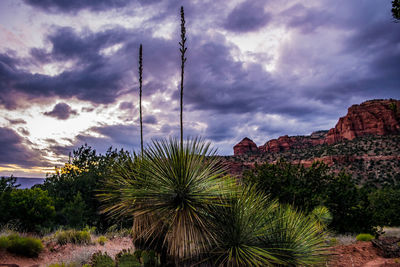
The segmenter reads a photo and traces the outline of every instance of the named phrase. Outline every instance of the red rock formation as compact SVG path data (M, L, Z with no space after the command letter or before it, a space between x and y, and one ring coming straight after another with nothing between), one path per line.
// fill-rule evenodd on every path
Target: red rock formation
M261 146L257 148L256 144L248 138L244 138L241 142L234 147L234 155L240 155L252 152L273 153L285 151L292 149L300 149L322 144L333 144L345 140L350 140L365 135L377 135L400 134L400 100L370 100L358 105L354 105L349 108L347 115L339 119L335 127L328 131L318 131L313 133L309 136L282 136L277 139L273 139Z
M259 151L257 145L250 139L246 137L244 139L234 146L234 155L241 155L251 153L258 153Z
M400 134L400 100L370 100L372 101L367 101L359 105L354 105L349 108L346 116L340 118L336 126L329 131L326 138L326 141L329 145L346 139L351 140L357 137L368 135L375 135Z
M311 136L292 136L290 137L286 135L282 136L277 139L272 139L262 146L258 147L261 152L279 152L286 151L292 149L297 149L306 148L317 145L325 143L325 138L327 131L319 131L311 134Z

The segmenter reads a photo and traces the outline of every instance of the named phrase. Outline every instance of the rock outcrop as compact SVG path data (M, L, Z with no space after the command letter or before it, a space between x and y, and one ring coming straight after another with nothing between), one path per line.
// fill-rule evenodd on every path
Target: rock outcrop
M234 155L242 155L252 153L258 153L259 151L259 150L256 144L250 139L246 137L244 139L234 146Z
M277 139L272 139L262 146L259 147L260 152L266 152L264 153L272 152L276 153L277 152L287 151L291 149L295 149L306 148L317 145L325 143L325 138L328 131L319 131L313 133L309 136L287 136L289 135L282 136Z
M318 145L325 144L331 145L345 140L349 140L366 135L379 135L400 134L400 100L391 100L373 100L367 101L359 105L354 105L349 108L346 116L340 118L336 126L328 131L318 131L313 133L309 136L282 136L277 139L270 140L263 145L257 148L256 144L246 137L234 147L234 155L242 155L248 153L275 153L287 151L293 149L303 149Z
M345 140L351 140L357 137L368 135L377 135L400 134L400 100L372 100L371 101L367 101L359 105L354 105L349 108L346 116L340 118L336 126L329 131L326 138L326 142L329 144L333 144Z

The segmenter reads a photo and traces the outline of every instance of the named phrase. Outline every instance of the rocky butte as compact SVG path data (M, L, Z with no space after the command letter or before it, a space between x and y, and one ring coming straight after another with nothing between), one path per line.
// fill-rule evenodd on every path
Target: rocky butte
M349 173L361 184L366 183L400 185L400 100L389 100L370 100L358 105L351 106L345 116L339 119L335 127L327 131L317 131L308 136L284 136L267 141L264 145L258 146L249 138L245 138L234 146L234 155L223 157L229 169L231 174L241 176L244 170L252 169L255 164L273 163L280 159L284 159L295 164L301 164L308 168L316 161L320 161L330 166L332 171L337 172L344 170Z
M237 156L247 154L253 154L274 153L292 150L293 149L304 149L315 146L325 144L330 145L347 140L352 140L358 137L369 135L385 135L400 134L400 100L391 100L372 100L364 102L359 105L353 105L349 108L346 116L340 118L335 127L327 131L317 131L308 136L282 136L276 139L269 140L263 145L258 147L252 140L247 137L234 146L234 155Z

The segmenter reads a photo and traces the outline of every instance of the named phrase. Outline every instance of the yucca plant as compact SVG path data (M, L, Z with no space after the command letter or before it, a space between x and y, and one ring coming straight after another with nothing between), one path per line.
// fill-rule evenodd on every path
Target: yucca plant
M313 216L307 216L287 205L281 205L265 219L268 226L262 238L262 246L266 248L279 260L284 263L283 266L312 266L325 265L327 254L327 246L325 241L327 238L326 234L321 229L319 222Z
M280 205L258 191L252 186L246 186L226 198L221 200L223 204L212 209L210 213L212 224L211 230L214 242L204 255L203 261L212 266L313 266L324 262L326 254L325 237L317 222L311 218L295 211L289 207Z
M130 154L126 153L119 158L117 163L115 162L110 176L104 179L102 188L99 189L97 196L102 203L101 212L107 214L116 219L120 219L129 217L132 218L133 210L135 203L135 199L129 195L129 192L125 189L132 187L141 186L138 182L138 177L141 175L139 171L140 157L134 153Z
M210 231L209 208L221 204L220 199L231 192L235 182L232 178L224 177L225 169L209 144L199 139L188 140L181 146L179 140L172 139L155 141L144 150L143 156L140 160L140 168L134 168L127 170L121 165L118 176L106 182L106 187L103 193L99 195L105 205L103 211L115 216L134 215L134 227L135 239L157 242L161 241L167 249L169 255L178 261L195 258L211 243L212 237Z
M221 199L221 205L215 206L210 210L211 230L214 241L207 250L203 257L203 261L213 266L270 266L274 264L282 263L262 245L262 238L266 231L267 226L264 219L272 214L278 205L276 201L271 201L264 195L250 187L238 188L229 195L231 196Z

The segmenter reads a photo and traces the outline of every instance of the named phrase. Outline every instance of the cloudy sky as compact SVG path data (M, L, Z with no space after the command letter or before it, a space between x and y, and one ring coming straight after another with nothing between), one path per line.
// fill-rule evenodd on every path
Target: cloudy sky
M317 130L333 128L339 117L345 115L348 107L373 98L400 98L400 23L394 23L390 12L391 0L246 0L197 0L193 1L161 0L0 0L0 7L0 168L0 174L30 177L44 177L46 173L66 162L70 151L86 143L103 153L109 146L131 150L139 149L138 98L138 47L141 42L144 48L144 127L145 141L179 134L179 81L180 57L178 48L179 34L179 8L183 3L186 14L188 47L184 102L184 130L186 136L201 136L212 142L222 156L232 154L232 147L246 135L260 145L281 135L305 135Z

